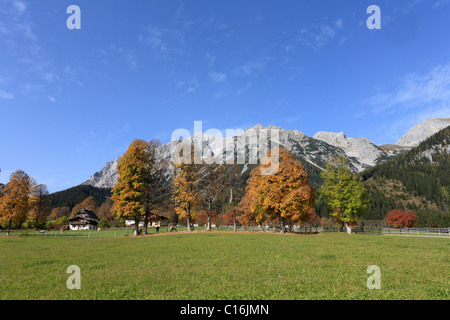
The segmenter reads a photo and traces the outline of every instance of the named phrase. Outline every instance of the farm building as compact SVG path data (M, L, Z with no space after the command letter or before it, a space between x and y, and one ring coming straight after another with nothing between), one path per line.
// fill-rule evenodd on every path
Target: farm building
M68 220L70 225L70 229L73 230L96 230L99 220L95 213L90 210L86 209L82 209L73 217Z
M168 221L170 220L166 217L156 214L152 213L149 215L148 222L148 227L157 227L168 226ZM135 225L135 221L133 220L126 220L125 225L129 227L131 227ZM145 222L145 216L142 216L139 222L139 227L143 227Z

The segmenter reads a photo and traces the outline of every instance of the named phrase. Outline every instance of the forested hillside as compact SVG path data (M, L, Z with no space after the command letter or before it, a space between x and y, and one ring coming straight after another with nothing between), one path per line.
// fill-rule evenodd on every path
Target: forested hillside
M425 220L434 219L440 220L449 218L450 198L450 145L450 127L447 127L421 143L416 147L397 158L370 168L360 174L371 194L371 203L365 219L382 219L390 209L411 209L417 212L419 219Z
M80 185L75 187L49 195L51 208L64 207L68 207L72 209L75 205L80 203L87 198L91 196L94 197L95 202L97 206L101 206L101 205L107 198L111 196L111 190L103 188L98 188L86 185Z

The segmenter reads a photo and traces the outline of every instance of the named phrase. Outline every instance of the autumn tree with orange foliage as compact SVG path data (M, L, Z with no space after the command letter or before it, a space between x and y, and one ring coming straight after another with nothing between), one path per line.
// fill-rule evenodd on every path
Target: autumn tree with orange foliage
M148 142L141 140L135 140L130 145L128 149L119 162L118 167L119 178L115 186L112 191L112 199L114 203L113 209L118 218L123 219L133 219L135 223L134 237L139 234L139 222L141 218L145 213L145 197L150 179L151 167L152 165Z
M201 181L200 171L202 167L201 161L196 161L196 154L193 145L189 143L190 144L184 147L182 152L190 152L190 155L183 155L181 152L175 155L173 161L175 169L175 173L173 179L173 192L172 199L175 205L175 210L178 215L180 220L186 217L187 231L190 232L192 219L196 208L202 201L200 185Z
M406 211L398 210L392 210L388 212L389 213L385 216L385 220L390 226L398 228L406 227L407 228L412 228L415 224L417 220L416 213L410 210Z
M12 223L14 223L16 227L20 227L23 222L25 222L29 206L29 200L31 185L31 180L30 176L20 169L11 175L10 180L2 189L0 200L0 225L8 227L7 235L9 235Z
M89 196L80 203L74 206L71 212L71 215L72 217L76 215L80 210L85 209L91 210L93 212L97 214L98 212L98 208L95 202L95 200L93 196Z
M246 189L246 193L241 203L240 210L246 213L248 221L253 221L259 224L264 221L273 221L278 219L282 233L286 232L285 226L291 221L298 224L302 224L310 220L311 214L315 199L315 192L309 184L308 177L300 161L296 160L293 154L284 148L279 148L278 170L267 175L261 174L269 167L274 165L264 160L257 168L253 169ZM270 153L278 151L269 150L267 157L272 158Z

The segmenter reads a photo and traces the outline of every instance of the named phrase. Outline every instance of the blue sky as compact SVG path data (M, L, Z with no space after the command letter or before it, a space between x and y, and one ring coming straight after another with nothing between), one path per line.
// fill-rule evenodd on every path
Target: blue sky
M319 131L344 132L351 137L367 137L376 144L395 143L410 127L427 118L450 116L450 0L387 1L263 0L193 0L189 1L111 0L0 0L0 169L0 182L6 182L13 171L23 169L53 192L80 184L110 161L122 154L135 138L169 140L173 131L179 127L193 131L194 120L203 121L203 129L249 128L258 123L299 130L310 136ZM366 8L373 3L381 8L382 30L368 30ZM81 30L68 30L66 8L73 3L81 8Z

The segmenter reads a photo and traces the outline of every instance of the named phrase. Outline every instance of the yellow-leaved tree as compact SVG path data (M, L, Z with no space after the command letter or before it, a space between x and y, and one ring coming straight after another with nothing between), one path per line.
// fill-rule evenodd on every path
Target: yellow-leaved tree
M201 191L200 186L201 180L200 171L203 165L195 163L195 154L193 145L184 148L183 151L190 150L190 158L179 154L175 155L173 162L175 169L175 173L173 179L173 193L172 197L175 207L176 212L180 218L186 217L187 221L187 231L191 232L191 225L192 217L195 212L196 207L201 203L202 199L200 192Z
M112 199L114 203L113 209L118 218L123 219L133 219L135 222L134 236L139 235L139 222L141 218L145 213L145 196L149 181L149 177L152 165L152 159L148 142L138 139L131 143L127 151L122 157L118 165L118 170L119 176L116 184L112 191Z
M30 176L20 169L11 175L10 180L2 190L2 195L0 198L0 225L8 227L7 235L9 235L12 223L19 228L23 222L25 222L27 213L29 208L29 201L31 182Z
M296 160L293 154L284 148L279 148L278 170L269 175L265 175L261 174L263 168L268 168L271 164L261 164L256 168L252 170L251 175L246 188L246 193L241 203L240 211L244 212L243 220L247 221L251 220L259 224L264 221L273 221L278 219L282 233L286 233L286 224L292 222L300 224L309 221L314 204L315 198L315 192L309 184L308 177L300 161ZM268 158L275 158L271 154L272 150L268 150Z

